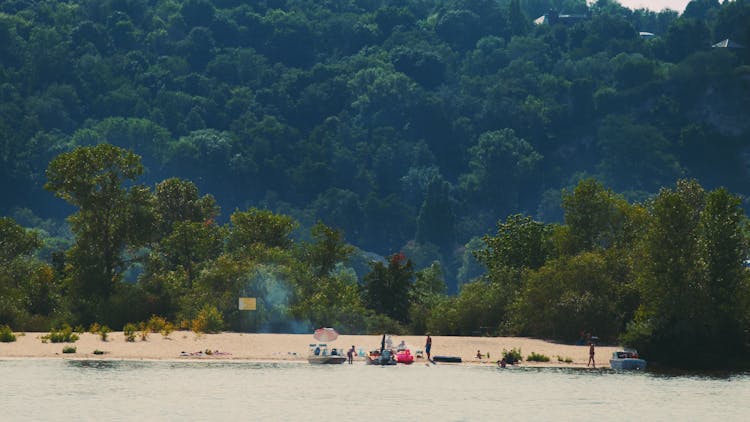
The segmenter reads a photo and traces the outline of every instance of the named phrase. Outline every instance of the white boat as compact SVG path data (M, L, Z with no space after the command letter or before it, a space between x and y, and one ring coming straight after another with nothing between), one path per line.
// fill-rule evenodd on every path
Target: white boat
M646 370L647 362L643 359L639 358L637 351L633 350L626 350L624 351L619 351L613 352L613 356L610 360L610 365L612 369L619 370Z
M318 344L309 344L310 350L308 357L308 362L312 364L343 364L347 359L338 349L334 348L329 351L327 345L322 343Z

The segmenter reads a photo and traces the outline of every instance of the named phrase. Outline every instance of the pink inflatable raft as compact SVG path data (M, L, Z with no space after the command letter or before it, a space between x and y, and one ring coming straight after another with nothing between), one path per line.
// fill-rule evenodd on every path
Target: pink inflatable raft
M399 350L396 355L396 360L398 363L409 364L413 363L415 357L411 354L409 349L404 349L406 350Z

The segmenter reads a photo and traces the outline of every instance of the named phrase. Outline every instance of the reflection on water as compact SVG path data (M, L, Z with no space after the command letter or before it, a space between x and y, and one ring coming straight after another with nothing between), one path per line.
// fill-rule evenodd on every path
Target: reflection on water
M747 399L750 395L750 376L745 374L717 376L712 374L621 373L606 369L526 368L501 369L495 366L438 364L427 366L421 363L410 366L375 367L362 364L329 366L282 362L266 363L222 361L0 360L0 419L11 421L42 420L46 421L69 420L312 420L377 419L381 421L428 420L448 421L499 420L696 420L746 420Z

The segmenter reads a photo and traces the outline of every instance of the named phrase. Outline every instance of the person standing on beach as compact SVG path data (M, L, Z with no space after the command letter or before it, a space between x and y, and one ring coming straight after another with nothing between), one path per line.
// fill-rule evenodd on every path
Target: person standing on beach
M353 358L355 351L355 347L353 344L349 350L348 349L347 355L348 363L351 364L353 363Z
M595 358L594 360L595 352L595 346L593 342L590 342L589 355L589 360L587 364L587 368L590 364L591 365L595 368Z
M426 340L425 348L425 352L429 361L431 361L431 350L432 340L429 334L428 333Z

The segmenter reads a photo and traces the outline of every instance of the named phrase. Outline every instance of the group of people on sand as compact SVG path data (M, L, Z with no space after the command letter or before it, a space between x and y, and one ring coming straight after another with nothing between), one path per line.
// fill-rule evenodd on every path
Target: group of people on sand
M227 356L232 354L227 352L222 352L218 350L214 350L206 349L205 351L201 350L196 352L189 352L181 351L180 357L193 357L214 356Z
M590 339L589 346L589 360L587 365L596 368L595 363L595 343ZM431 355L432 340L431 336L427 334L425 342L424 350L427 357L428 361L432 362ZM353 359L356 354L356 350L353 344L347 352L347 360L349 364L353 364ZM515 361L511 362L504 357L497 362L500 367L505 368L507 364L512 364L516 363ZM490 353L482 354L480 350L477 350L477 355L475 356L479 359L490 358ZM403 349L406 347L404 341L400 341L399 348ZM217 350L214 354L219 354ZM191 354L187 356L194 356ZM210 352L208 349L206 352Z

